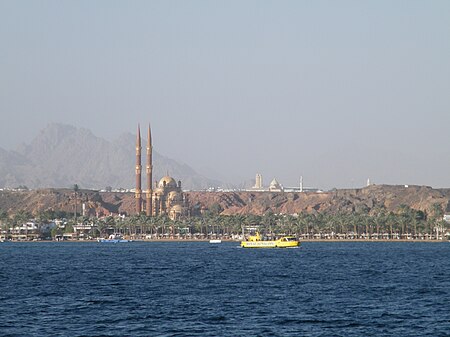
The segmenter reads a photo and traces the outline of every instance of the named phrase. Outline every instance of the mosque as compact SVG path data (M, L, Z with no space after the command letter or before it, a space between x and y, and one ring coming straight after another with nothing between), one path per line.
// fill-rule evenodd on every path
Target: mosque
M139 214L145 210L146 216L156 216L162 214L166 214L173 220L178 219L188 213L188 205L186 197L183 193L181 187L181 181L176 182L175 179L167 175L162 178L159 182L155 180L155 186L152 188L152 173L153 169L152 160L152 142L150 125L148 128L148 132L146 154L146 190L142 192L141 169L142 171L141 158L141 143L140 128L138 125L136 144L136 187L135 191L136 209L136 213Z

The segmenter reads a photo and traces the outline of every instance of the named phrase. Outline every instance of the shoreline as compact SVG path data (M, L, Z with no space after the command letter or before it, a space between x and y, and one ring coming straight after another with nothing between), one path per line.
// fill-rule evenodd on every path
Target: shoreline
M406 239L391 240L381 239L383 240L363 239L307 239L303 240L299 240L300 243L323 242L328 242L332 243L341 242L381 242L394 243L398 242L407 243L409 242L414 243L426 242L427 243L438 243L449 242L450 240L404 240ZM35 241L4 241L0 242L0 243L100 243L96 240L63 240L59 241L55 240L37 240ZM209 243L210 239L158 239L154 240L150 239L138 239L136 240L131 240L131 242L202 242ZM221 239L222 242L231 242L240 243L242 240Z

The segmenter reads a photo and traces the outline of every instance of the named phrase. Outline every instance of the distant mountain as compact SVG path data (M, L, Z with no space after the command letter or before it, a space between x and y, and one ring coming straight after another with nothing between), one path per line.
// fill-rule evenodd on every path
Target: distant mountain
M0 187L16 187L22 185L32 188L57 187L67 187L77 184L83 188L101 189L110 186L114 188L134 188L135 174L135 135L129 134L123 134L112 142L97 137L89 130L68 125L56 124L50 124L29 144L23 144L15 151L7 151L0 148ZM176 179L182 181L182 187L188 189L200 189L219 185L220 182L206 178L187 165L176 162L153 151L153 180L157 180L168 172ZM145 186L145 148L146 140L143 138L143 155L142 159L143 169L143 186Z

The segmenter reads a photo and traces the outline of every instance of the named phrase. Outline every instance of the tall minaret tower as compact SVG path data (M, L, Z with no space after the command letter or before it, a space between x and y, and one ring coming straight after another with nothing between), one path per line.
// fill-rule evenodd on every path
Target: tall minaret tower
M262 189L262 175L258 173L257 172L255 179L255 184L253 188L258 189Z
M148 128L147 147L146 175L147 182L146 199L146 215L148 216L152 216L152 161L152 148L151 129L149 124Z
M136 212L138 215L141 211L141 143L140 128L138 123L137 135L136 144L136 188L135 192L136 206Z

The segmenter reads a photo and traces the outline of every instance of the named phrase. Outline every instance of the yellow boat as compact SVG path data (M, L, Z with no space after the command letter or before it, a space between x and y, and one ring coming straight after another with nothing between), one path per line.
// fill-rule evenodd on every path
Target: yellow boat
M299 247L300 243L295 236L284 236L276 240L267 240L269 241L262 240L261 234L256 233L256 235L249 236L247 240L241 242L241 247L246 248L286 248Z

